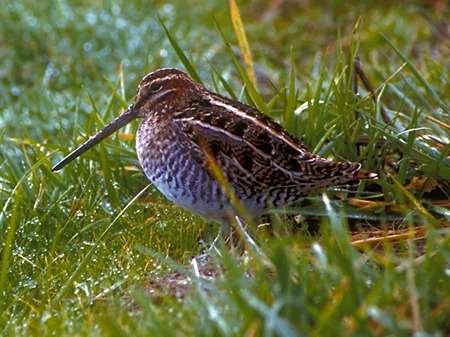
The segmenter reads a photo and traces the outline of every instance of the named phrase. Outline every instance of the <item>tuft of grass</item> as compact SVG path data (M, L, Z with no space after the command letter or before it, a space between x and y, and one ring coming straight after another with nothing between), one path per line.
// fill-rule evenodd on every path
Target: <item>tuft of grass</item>
M114 0L106 4L20 0L4 2L0 15L0 266L0 334L6 336L149 336L374 336L447 335L450 318L449 244L449 120L448 116L449 72L439 24L446 21L438 2L406 4L325 1L300 3L284 2L277 8L251 2L239 8L240 24L235 35L226 1L211 1L187 6L182 0L169 3ZM147 181L138 168L134 147L135 124L129 126L55 175L50 165L130 104L138 81L145 73L162 66L182 67L210 88L253 105L274 118L321 156L362 162L364 168L380 173L380 179L351 190L329 190L310 196L299 206L270 214L271 225L250 228L264 253L240 259L223 248L216 262L223 266L223 277L213 281L196 278L192 271L193 288L183 301L166 295L154 300L148 293L149 279L182 269L201 249L200 241L213 237L217 228L167 202ZM358 56L373 87L371 91L359 81L355 89L354 57ZM243 64L251 47L256 81ZM237 48L245 36L247 47Z

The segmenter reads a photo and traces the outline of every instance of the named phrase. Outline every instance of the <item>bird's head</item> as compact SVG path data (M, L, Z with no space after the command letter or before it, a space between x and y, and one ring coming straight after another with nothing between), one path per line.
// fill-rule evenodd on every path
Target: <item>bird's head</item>
M197 97L202 92L202 86L195 82L185 73L179 70L171 68L165 68L157 70L146 75L141 81L138 87L138 91L132 108L139 117L145 118L150 115L157 114L166 114L171 111L174 111L184 106Z
M138 87L138 91L134 103L129 106L128 109L80 146L69 154L53 167L54 171L59 170L67 164L94 146L120 128L126 125L137 118L147 118L156 114L167 114L185 106L192 100L196 99L204 90L202 86L194 81L186 74L179 70L171 68L166 68L157 70L146 75L141 81Z

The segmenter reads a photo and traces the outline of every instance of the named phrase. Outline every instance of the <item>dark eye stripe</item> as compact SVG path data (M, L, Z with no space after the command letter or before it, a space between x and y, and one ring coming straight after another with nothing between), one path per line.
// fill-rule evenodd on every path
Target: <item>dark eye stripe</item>
M159 82L155 82L151 83L150 87L150 91L154 93L162 89L162 85L161 81L157 81Z

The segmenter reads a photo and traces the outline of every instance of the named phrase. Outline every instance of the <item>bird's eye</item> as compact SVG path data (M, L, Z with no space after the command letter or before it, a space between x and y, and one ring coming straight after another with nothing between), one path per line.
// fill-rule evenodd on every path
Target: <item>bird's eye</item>
M162 89L162 84L160 83L153 83L150 85L150 89L152 93L155 93Z

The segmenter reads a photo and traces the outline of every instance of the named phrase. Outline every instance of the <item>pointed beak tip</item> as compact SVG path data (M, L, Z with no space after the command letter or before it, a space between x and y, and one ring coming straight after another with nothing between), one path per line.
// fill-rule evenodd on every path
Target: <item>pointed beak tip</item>
M59 162L52 166L51 171L53 172L57 172L59 171L63 168L64 164L63 166L61 161L59 161Z
M138 113L134 108L134 105L130 105L127 110L114 120L107 125L96 134L90 138L85 142L66 156L60 161L52 167L52 173L60 170L70 162L80 156L89 149L94 146L102 140L120 128L124 126L137 117Z

